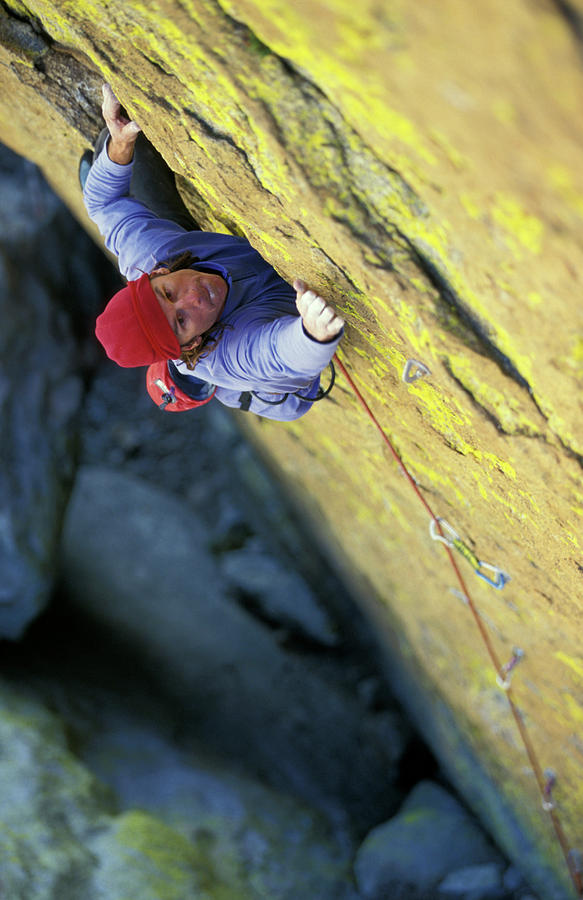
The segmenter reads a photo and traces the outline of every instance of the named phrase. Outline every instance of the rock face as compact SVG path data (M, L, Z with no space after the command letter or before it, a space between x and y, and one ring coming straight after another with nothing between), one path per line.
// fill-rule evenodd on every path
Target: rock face
M245 234L288 280L296 273L338 302L349 323L341 357L436 513L450 523L463 540L467 559L456 556L495 654L504 665L518 646L526 653L514 675L512 694L542 767L557 771L555 795L568 846L582 841L581 739L583 661L580 648L581 584L583 317L577 292L582 218L580 4L485 1L478 7L456 0L436 4L308 2L267 4L246 0L107 4L8 0L0 12L0 119L3 140L41 165L58 191L83 221L75 174L79 153L99 131L99 83L106 78L179 177L185 198L201 225ZM332 400L288 428L254 421L248 428L283 475L362 598L391 654L391 676L457 786L489 822L494 836L536 884L541 896L569 897L570 879L517 730L470 611L449 590L459 588L443 548L428 537L429 520L344 380ZM473 576L466 551L512 576L500 593ZM410 357L425 363L432 374L407 385L400 377Z

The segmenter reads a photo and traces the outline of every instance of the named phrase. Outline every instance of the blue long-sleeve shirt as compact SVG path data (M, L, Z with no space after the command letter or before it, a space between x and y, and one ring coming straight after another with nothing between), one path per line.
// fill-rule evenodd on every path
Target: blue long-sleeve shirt
M108 249L118 257L120 272L130 281L187 250L200 260L200 266L224 276L228 286L226 302L219 321L229 325L215 349L197 362L194 373L180 360L173 360L180 374L217 385L215 397L228 406L239 408L241 392L257 392L260 396L252 395L249 409L257 414L281 420L294 420L309 410L312 401L297 397L295 390L308 398L316 396L319 385L319 375L332 358L343 332L330 342L318 343L306 333L295 304L295 292L245 239L217 233L188 231L172 221L159 218L140 202L128 195L133 164L120 165L109 160L105 146L91 168L84 188L84 200L88 214L98 227ZM273 404L287 393L288 397L277 405Z

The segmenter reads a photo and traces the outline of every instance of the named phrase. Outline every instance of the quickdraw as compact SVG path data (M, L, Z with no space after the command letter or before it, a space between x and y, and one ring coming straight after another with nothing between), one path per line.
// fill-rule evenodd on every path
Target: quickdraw
M510 579L510 576L498 567L482 561L477 556L467 545L447 521L439 517L430 520L429 528L431 538L457 550L471 565L476 575L498 590L501 590ZM490 577L484 573L484 569L494 572L494 576ZM437 524L446 534L439 534L436 529Z
M524 656L524 651L520 648L514 648L512 657L509 662L504 665L496 677L496 683L502 690L507 691L510 689L511 683L511 673Z

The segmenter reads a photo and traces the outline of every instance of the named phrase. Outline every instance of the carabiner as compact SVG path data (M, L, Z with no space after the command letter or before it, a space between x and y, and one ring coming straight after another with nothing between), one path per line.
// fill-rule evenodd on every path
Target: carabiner
M480 568L475 568L475 573L481 578L496 589L500 590L511 580L510 576L498 567L481 561L479 563ZM485 568L488 569L496 574L493 578L487 576L480 570Z
M176 402L175 392L175 388L173 385L168 388L162 379L157 379L154 383L161 391L162 396L161 397L162 403L158 404L159 409L164 410L168 405Z
M459 541L460 537L457 533L447 521L441 517L437 517L430 520L429 529L431 538L436 541L442 542L449 547L454 547L454 541ZM436 524L439 524L443 531L447 532L451 537L440 535L436 530Z
M430 369L423 363L414 359L407 359L402 375L403 382L407 383L411 383L427 375L431 374Z

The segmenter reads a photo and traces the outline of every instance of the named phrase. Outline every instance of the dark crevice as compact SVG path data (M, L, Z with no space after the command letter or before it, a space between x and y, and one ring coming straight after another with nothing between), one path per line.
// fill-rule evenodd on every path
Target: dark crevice
M210 549L214 556L219 557L232 551L241 549L247 544L248 540L255 536L255 532L245 521L236 521L220 537L210 543Z
M397 238L400 237L397 227L390 223L378 224L370 221L359 228L346 216L339 214L334 214L330 217L338 223L344 225L357 240L361 246L370 250L379 258L380 262L375 267L385 269L396 274L397 270L392 259L394 253L391 248L387 246L387 237L397 247ZM370 216L370 212L358 197L352 195L356 205L363 216ZM403 250L402 246L398 246L398 250Z
M311 236L309 231L305 225L299 221L298 220L294 220L294 224L297 228L300 231L308 238L312 237ZM280 227L277 229L281 231Z
M30 46L25 43L26 49L34 51L43 47L47 49L53 45L54 41L44 29L40 20L31 15L27 16L21 15L16 11L8 6L3 0L0 0L0 10L5 13L7 19L0 19L0 39L3 39L7 29L10 34L11 28L11 24L23 26L23 30L19 29L12 33L16 36L20 36L24 37L28 34L29 39L33 41ZM34 33L36 39L32 40L30 32Z
M400 232L400 236L410 250L412 257L438 292L443 301L454 310L487 350L489 356L493 358L505 374L509 376L521 387L527 390L532 399L532 392L529 384L506 355L501 352L493 343L482 323L471 313L451 286L444 275L430 258L422 253L405 234Z
M264 57L270 55L280 59L256 34L247 24L237 19L226 11L219 3L217 3L220 13L224 19L229 25L233 33L246 48L255 53L259 57Z
M502 434L513 437L517 436L546 441L545 435L539 432L534 433L525 429L517 428L511 431L506 430L501 422L493 413L480 403L472 392L454 373L451 368L447 359L444 359L443 364L450 377L468 397L477 410Z
M559 13L567 24L577 42L580 54L583 56L583 14L568 0L552 0Z
M304 108L316 111L318 122L324 120L330 131L331 139L329 146L334 148L341 158L344 170L348 172L351 168L348 157L349 149L345 140L332 120L334 116L345 125L341 112L319 85L310 79L305 72L301 71L288 59L273 53L246 24L236 19L221 9L223 15L245 47L258 52L260 56L271 55L279 64L284 74L301 96ZM426 208L411 186L407 183L398 170L390 166L365 144L361 136L351 127L350 132L356 136L362 146L362 150L372 162L380 166L384 172L392 190L399 195L416 214L421 215L427 214ZM265 101L260 101L265 112L270 119L274 132L282 146L287 146L288 142L274 113ZM306 175L301 159L297 161ZM364 205L355 197L355 201L364 209ZM313 188L312 179L307 176Z
M169 78L176 79L175 74L171 72L159 61L155 59L151 56L146 54L142 49L141 51L141 55L146 62L151 65L154 69L163 75L164 77Z
M320 654L324 653L333 656L338 656L345 652L341 641L336 646L331 646L313 637L293 623L284 621L276 615L271 615L257 596L251 592L238 587L234 593L233 598L237 604L257 621L268 628L277 635L277 641L280 646L295 653L307 653L316 652Z
M500 422L493 413L491 413L488 409L478 402L473 394L461 381L453 372L447 360L443 361L444 366L450 377L468 397L472 403L487 420L501 433L507 434Z
M361 145L361 152L368 157L369 169L371 168L370 163L376 164L382 169L391 191L398 195L408 208L417 216L428 216L428 209L414 190L397 170L389 165L368 147L354 129L348 128L352 135L356 136ZM334 144L340 153L346 173L350 173L353 167L349 158L350 149L344 136L326 115L326 121L335 139ZM339 111L327 100L330 107L346 127L346 124ZM352 190L351 194L355 201L368 210L359 199ZM374 202L374 195L370 200Z
M424 778L438 780L440 772L438 763L428 746L415 734L407 745L407 751L400 760L397 777L397 783L404 792L411 790L419 781L419 773L422 772Z
M86 59L80 59L80 54L72 52L56 43L34 17L23 17L11 10L0 0L0 44L5 47L11 58L10 67L21 83L43 95L46 99L72 128L89 141L94 137L99 124L99 114L95 100L98 95L99 74ZM74 92L67 92L64 86L68 83L76 85Z
M357 287L348 271L338 264L339 263L327 254L319 244L316 248L329 263L342 276L346 283L357 294L361 295L362 291Z
M148 100L166 112L174 115L178 115L179 111L165 96L154 92L151 88L149 88L148 95ZM151 62L148 57L148 62Z
M562 448L568 456L576 461L583 469L583 455L574 450L566 444L560 434L553 432L557 438Z
M192 118L200 127L208 138L213 141L221 141L232 147L242 159L246 167L252 172L259 184L262 191L274 197L279 202L279 198L270 191L262 184L246 151L240 146L236 142L232 136L217 129L202 116L193 109L184 109L184 113Z

